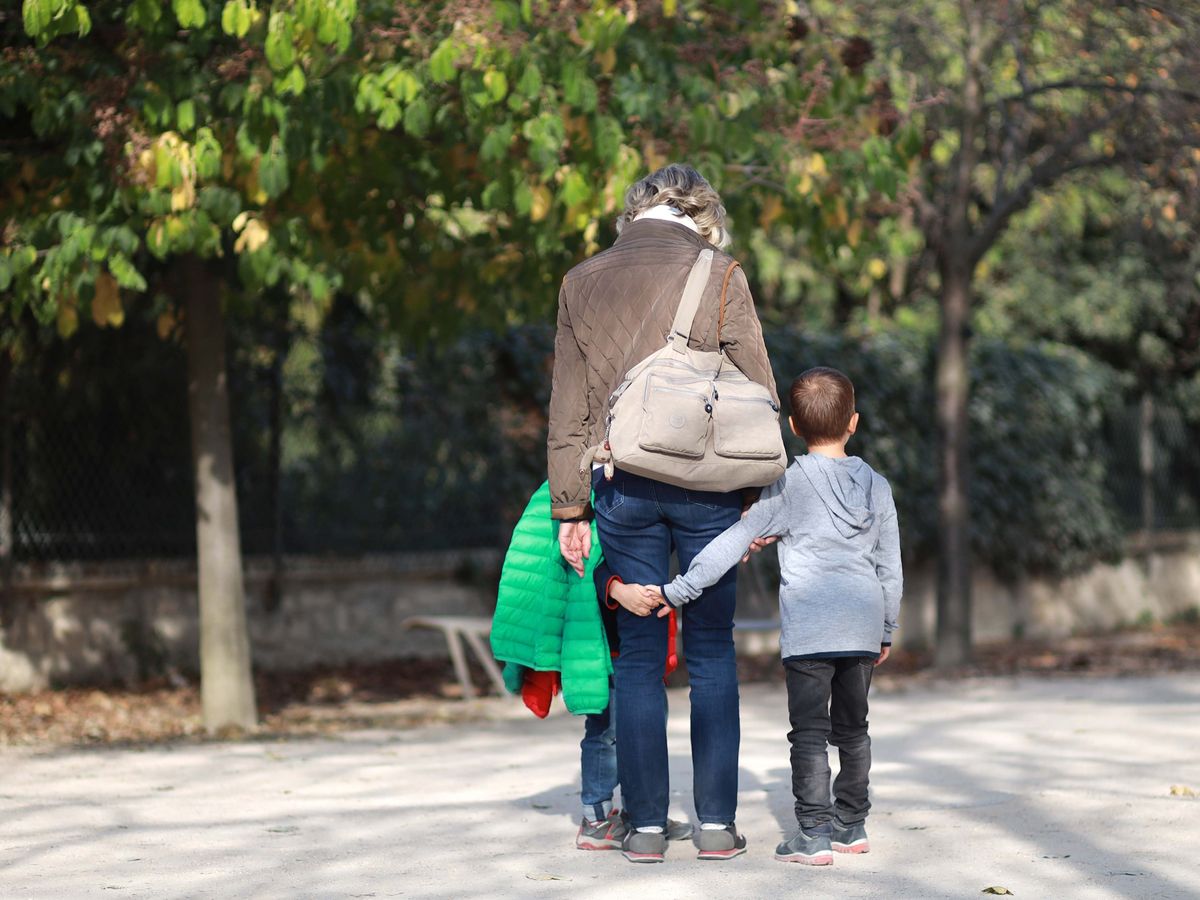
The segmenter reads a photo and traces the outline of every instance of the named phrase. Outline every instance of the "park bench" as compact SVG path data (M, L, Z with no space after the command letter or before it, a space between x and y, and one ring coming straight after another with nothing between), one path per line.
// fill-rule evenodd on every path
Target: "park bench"
M463 645L463 640L472 650L500 695L506 695L506 688L501 671L485 642L491 632L491 617L479 617L449 615L445 616L415 616L405 619L402 626L408 629L427 629L441 631L446 641L457 678L465 700L475 697L475 691L471 681Z

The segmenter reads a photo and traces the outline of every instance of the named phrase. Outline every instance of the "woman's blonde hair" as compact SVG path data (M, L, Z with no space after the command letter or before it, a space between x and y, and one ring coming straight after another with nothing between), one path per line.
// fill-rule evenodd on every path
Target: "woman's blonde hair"
M726 247L730 241L726 226L726 211L716 190L691 166L673 163L657 170L636 182L627 189L624 200L624 210L615 223L618 234L641 213L657 205L667 205L688 216L697 224L702 237L718 247Z

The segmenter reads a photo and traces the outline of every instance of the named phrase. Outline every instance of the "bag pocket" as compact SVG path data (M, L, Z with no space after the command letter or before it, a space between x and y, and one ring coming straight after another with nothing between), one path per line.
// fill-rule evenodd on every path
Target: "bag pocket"
M779 457L783 451L778 414L779 410L766 388L753 382L722 386L713 405L714 449L716 454L725 458L766 460Z
M702 458L705 453L713 410L708 389L710 383L690 380L670 380L651 377L647 382L643 402L643 417L639 437L639 447L644 450L692 459Z

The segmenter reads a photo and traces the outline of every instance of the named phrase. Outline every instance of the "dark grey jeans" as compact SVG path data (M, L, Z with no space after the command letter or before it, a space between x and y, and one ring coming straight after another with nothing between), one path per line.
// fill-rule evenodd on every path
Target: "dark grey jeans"
M845 826L862 822L869 812L868 785L871 756L867 717L869 688L873 671L874 657L858 656L784 661L789 706L792 782L798 824L806 830L829 823L834 816ZM831 795L828 744L839 749L840 770Z

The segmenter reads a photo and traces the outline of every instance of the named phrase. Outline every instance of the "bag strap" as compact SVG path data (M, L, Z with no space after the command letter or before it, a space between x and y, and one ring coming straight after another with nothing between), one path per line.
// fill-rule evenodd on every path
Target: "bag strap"
M701 251L689 274L671 329L669 340L673 343L675 336L681 336L685 346L690 335L693 323L698 311L703 293L709 279L714 253L710 248Z
M740 267L740 263L735 260L728 267L724 277L720 297L720 301L717 332L716 338L718 347L720 347L720 335L725 316L726 301L728 288L732 275L736 268Z

